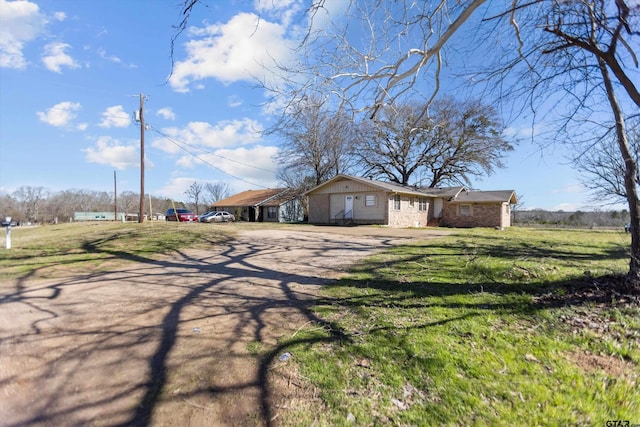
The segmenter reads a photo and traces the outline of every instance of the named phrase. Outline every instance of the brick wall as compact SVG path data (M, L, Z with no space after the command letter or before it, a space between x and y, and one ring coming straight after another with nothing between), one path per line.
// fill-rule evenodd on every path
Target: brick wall
M392 227L423 227L427 226L428 216L428 212L431 207L429 203L427 203L427 210L423 211L419 211L419 203L417 197L401 196L400 206L400 210L394 210L394 197L390 196L388 200L389 211L388 216L389 220L388 225ZM411 204L411 199L413 199L413 204Z
M462 204L454 203L445 203L443 209L443 214L442 225L452 227L506 227L510 226L510 217L508 207L503 203L471 203L466 206L470 206L469 215L462 214L464 209Z
M330 194L314 194L308 196L308 223L326 224L330 222L329 213L330 205L329 200Z

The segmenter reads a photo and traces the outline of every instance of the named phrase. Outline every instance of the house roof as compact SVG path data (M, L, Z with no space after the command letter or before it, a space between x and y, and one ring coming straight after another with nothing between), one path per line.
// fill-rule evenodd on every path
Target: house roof
M411 186L359 177L344 174L340 174L304 193L306 195L333 182L345 179L351 180L363 183L370 186L376 187L387 192L407 194L417 196L440 197L454 197L466 188L462 186L446 188L431 188Z
M495 191L480 191L462 192L449 202L456 203L488 203L507 202L511 204L517 203L517 197L514 190L499 190Z
M277 206L290 199L291 197L287 198L288 188L281 188L277 189L249 190L242 192L216 202L211 205L213 207L241 206Z
M375 187L388 192L447 199L452 202L461 203L490 203L507 202L511 204L517 203L517 197L514 190L482 191L469 191L463 186L440 188L419 187L411 186L359 177L344 174L340 174L304 193L305 196L335 181L347 179L363 183L367 185Z
M466 188L463 186L456 186L458 187L438 188L433 188L423 187L419 188L420 192L426 195L434 197L447 198L452 198L462 194L466 193Z

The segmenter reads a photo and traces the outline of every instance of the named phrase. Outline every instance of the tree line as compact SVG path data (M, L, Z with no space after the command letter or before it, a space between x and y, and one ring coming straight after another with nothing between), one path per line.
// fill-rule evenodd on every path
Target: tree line
M514 226L540 226L578 228L616 228L623 230L625 226L629 221L629 212L625 210L597 211L550 211L538 209L531 210L512 210L512 222Z
M8 216L22 224L32 223L36 224L66 222L72 221L75 212L116 212L135 213L139 212L140 193L125 190L114 197L114 192L89 190L85 189L72 189L56 192L52 192L44 187L23 186L9 194L0 195L0 213L3 219ZM185 193L185 201L177 201L167 198L145 195L145 211L148 215L151 205L154 214L163 213L168 209L173 207L190 209L197 213L211 204L230 195L230 186L225 183L202 183L194 182Z

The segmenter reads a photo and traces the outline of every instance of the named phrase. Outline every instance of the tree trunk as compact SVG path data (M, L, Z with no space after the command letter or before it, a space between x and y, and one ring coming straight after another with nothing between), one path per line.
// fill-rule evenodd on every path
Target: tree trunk
M620 106L616 97L611 79L605 62L602 58L598 58L599 66L603 79L608 99L615 117L615 125L618 144L625 166L625 170L624 181L630 216L631 250L629 269L626 280L626 284L631 292L636 293L640 293L640 203L635 179L638 167L632 155L628 142L625 127L625 121Z

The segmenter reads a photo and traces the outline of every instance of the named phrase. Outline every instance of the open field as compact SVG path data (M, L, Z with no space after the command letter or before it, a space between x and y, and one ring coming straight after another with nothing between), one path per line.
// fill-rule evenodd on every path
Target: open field
M290 425L577 424L603 425L613 419L640 423L640 310L636 298L617 294L610 285L626 267L629 236L621 232L524 229L493 230L391 229L376 227L346 228L252 224L69 224L13 230L13 250L0 250L0 407L3 425Z

